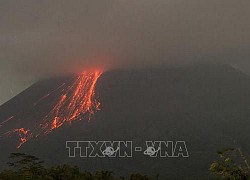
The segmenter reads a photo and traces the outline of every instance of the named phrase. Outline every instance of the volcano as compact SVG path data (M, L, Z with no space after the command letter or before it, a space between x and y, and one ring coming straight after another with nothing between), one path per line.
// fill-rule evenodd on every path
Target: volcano
M38 156L50 165L67 163L77 165L83 169L91 171L102 170L109 170L122 175L130 173L142 173L152 175L159 174L162 179L200 178L209 176L209 164L216 159L218 150L229 147L240 147L247 158L250 156L249 134L250 120L250 77L228 65L215 65L193 65L177 67L170 67L135 69L123 69L83 74L79 76L70 76L47 79L36 83L0 107L0 153L0 167L4 168L9 153L19 151ZM69 158L65 143L67 141L78 141L129 140L138 143L148 140L181 140L186 141L189 154L189 158L150 158L142 156L135 156L131 158L115 158L111 159L91 158Z
M1 138L9 137L16 133L19 138L19 143L17 147L18 149L25 143L32 138L36 138L40 136L48 134L54 130L60 127L64 124L67 123L71 124L73 120L81 119L83 115L88 115L90 120L91 115L93 115L95 110L99 110L100 103L95 99L95 86L98 79L103 72L99 70L93 70L91 71L85 71L77 76L75 81L68 85L64 82L54 90L51 91L34 103L31 109L35 110L39 108L40 102L47 98L55 93L61 93L57 103L54 106L43 119L42 119L40 123L35 125L32 129L27 129L27 124L23 124L22 127L17 128L17 127L3 134ZM15 118L21 116L15 114L4 120L0 125L3 126L8 125L10 120L16 122L21 121Z

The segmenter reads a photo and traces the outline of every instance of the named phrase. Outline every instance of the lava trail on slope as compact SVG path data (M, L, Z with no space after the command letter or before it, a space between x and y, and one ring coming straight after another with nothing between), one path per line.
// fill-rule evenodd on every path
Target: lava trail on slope
M8 131L3 134L0 138L6 138L17 134L19 141L17 148L20 147L29 140L33 138L37 138L40 136L46 135L60 127L65 124L70 124L74 121L78 120L82 120L84 118L91 120L92 114L93 116L96 111L100 110L100 102L97 100L95 92L95 87L98 79L104 71L98 70L92 71L85 71L78 75L71 85L67 86L67 88L65 82L56 89L49 93L45 95L36 102L34 104L34 108L43 100L47 98L52 94L57 92L61 93L60 97L58 101L48 113L40 122L40 123L31 128L25 127L15 127ZM0 128L5 125L10 121L14 120L15 116L11 115L10 117L5 120L0 124Z

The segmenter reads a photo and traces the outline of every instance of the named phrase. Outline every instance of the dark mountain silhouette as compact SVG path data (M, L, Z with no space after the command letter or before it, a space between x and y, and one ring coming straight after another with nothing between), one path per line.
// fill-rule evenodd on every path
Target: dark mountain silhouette
M125 175L129 173L160 174L161 179L172 178L185 179L197 177L207 177L209 173L209 164L216 159L216 152L222 148L229 147L241 147L246 156L250 157L250 136L249 132L250 122L250 78L241 72L227 65L189 65L191 66L124 70L114 70L105 72L97 81L96 92L101 103L101 110L96 113L90 122L86 120L74 123L70 126L64 126L46 136L28 142L19 149L15 148L17 139L14 137L0 140L0 166L3 167L10 152L19 151L38 156L50 165L68 163L78 165L84 170L110 170L118 174ZM69 158L65 143L68 140L132 140L134 144L149 140L182 140L186 141L190 158L152 158L134 154L134 158L115 158L111 159L105 158ZM41 100L34 108L34 105L41 97L57 88L62 82L71 83L74 77L61 77L38 82L0 107L0 123L13 114L16 118L9 124L0 128L1 133L7 131L9 126L26 124L27 127L40 121L53 106L61 94L56 92L48 98Z

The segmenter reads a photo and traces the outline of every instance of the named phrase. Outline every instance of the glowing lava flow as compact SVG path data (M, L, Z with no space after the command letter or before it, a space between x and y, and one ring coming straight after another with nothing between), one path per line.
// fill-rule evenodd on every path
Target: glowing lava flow
M32 138L32 132L31 134L30 130L26 130L25 128L21 128L17 129L14 129L4 134L7 136L11 136L13 134L17 134L20 142L19 143L17 146L17 148L19 148L31 138Z
M85 71L77 77L76 81L70 86L66 90L61 96L59 101L53 108L45 118L41 124L42 131L46 134L57 128L61 127L65 123L70 123L73 121L79 119L80 121L83 115L88 116L89 120L96 110L99 110L100 103L96 100L95 93L95 86L98 79L103 72L98 70L93 72Z
M41 122L33 127L26 128L22 127L20 128L16 128L3 134L8 137L14 135L12 134L17 134L19 139L19 143L17 146L17 148L21 147L22 145L32 138L37 138L37 137L45 135L67 123L70 124L76 120L81 120L87 117L89 121L91 117L97 110L100 110L100 102L97 101L95 94L95 90L96 82L103 72L101 70L97 70L93 71L85 71L79 75L73 83L65 89L66 84L64 83L52 92L47 94L41 98L33 104L34 109L43 99L50 97L49 96L53 93L60 91L62 93L57 103ZM0 127L4 125L14 118L13 115L6 120L0 123Z

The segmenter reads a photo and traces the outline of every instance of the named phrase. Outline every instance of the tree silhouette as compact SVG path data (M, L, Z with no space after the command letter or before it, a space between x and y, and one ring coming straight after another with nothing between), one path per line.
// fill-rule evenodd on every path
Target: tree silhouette
M245 157L242 152L239 148L237 149L229 148L218 152L219 158L220 159L215 161L211 164L210 169L210 171L220 177L220 179L237 180L245 180L249 179L249 166Z

